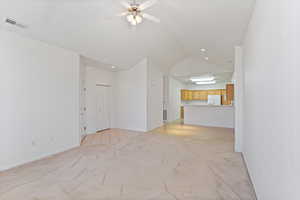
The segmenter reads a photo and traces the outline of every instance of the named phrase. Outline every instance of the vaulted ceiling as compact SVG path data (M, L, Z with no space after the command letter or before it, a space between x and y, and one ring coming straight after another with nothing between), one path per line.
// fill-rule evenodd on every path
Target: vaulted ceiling
M143 58L148 57L164 69L168 69L177 63L190 56L208 56L210 64L225 65L232 62L234 54L234 46L240 44L251 14L253 0L158 0L157 4L146 12L162 19L160 24L146 21L134 28L130 27L124 18L115 16L125 10L120 4L121 0L0 0L0 16L3 20L0 24L0 28L6 29L74 51L84 56L122 68L129 68ZM28 27L24 29L12 27L3 23L6 17L13 18ZM207 49L205 55L200 51L201 47Z

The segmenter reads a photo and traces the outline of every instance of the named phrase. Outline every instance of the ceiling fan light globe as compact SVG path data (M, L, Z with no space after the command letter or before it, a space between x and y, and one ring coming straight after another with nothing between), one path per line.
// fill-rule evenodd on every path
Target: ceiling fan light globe
M132 24L130 25L136 26L137 24L136 20L134 20L130 22Z
M134 16L132 14L130 14L128 15L127 16L128 23L129 21L131 23L133 20L134 22Z
M138 25L139 24L142 22L143 18L139 15L138 14L135 18L135 19Z

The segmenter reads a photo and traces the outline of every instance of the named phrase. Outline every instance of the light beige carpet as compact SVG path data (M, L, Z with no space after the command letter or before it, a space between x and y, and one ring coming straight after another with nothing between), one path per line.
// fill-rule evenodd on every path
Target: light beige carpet
M134 200L254 200L255 196L240 154L233 152L233 129L209 128L176 124L170 124L148 133L144 133L115 129L88 136L80 147L61 154L0 173L0 200Z

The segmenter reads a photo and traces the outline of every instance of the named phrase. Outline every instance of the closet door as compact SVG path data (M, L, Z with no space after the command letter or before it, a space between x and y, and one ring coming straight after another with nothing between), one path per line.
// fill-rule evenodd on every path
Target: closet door
M110 112L109 95L109 87L99 86L97 86L97 131L105 130L110 128Z

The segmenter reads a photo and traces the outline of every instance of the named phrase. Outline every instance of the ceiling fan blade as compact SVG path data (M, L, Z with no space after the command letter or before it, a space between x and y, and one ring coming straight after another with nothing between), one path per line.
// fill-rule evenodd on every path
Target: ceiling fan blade
M143 3L139 6L140 10L144 10L152 6L157 3L157 0L150 0L148 1L144 3Z
M130 3L126 2L127 1L122 1L121 4L122 5L126 8L130 8L131 7Z
M143 16L144 18L157 23L160 23L160 19L151 15L147 14L148 13L143 13Z
M119 14L115 15L118 17L120 17L128 15L128 12L126 11L124 12L123 12Z

